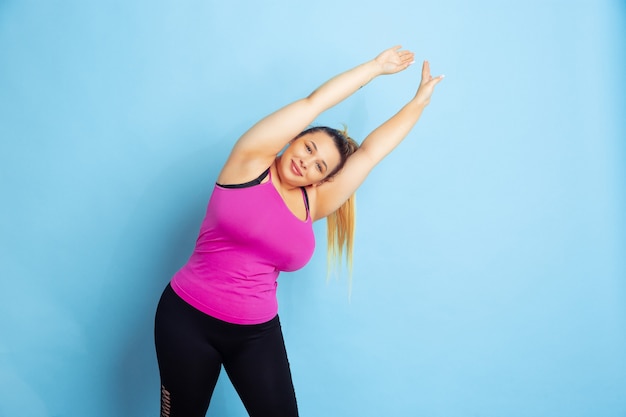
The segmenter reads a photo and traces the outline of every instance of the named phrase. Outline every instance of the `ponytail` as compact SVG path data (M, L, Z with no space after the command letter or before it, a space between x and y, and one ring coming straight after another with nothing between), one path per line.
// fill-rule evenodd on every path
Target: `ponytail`
M336 211L327 216L327 257L328 277L333 270L340 270L345 256L345 260L348 272L349 293L351 294L352 282L353 258L353 252L356 217L356 195L353 193ZM334 136L335 142L342 158L340 165L333 174L334 175L340 171L350 155L356 152L359 148L359 144L347 134L347 126L344 125L344 129Z
M327 217L327 252L328 274L330 275L333 269L337 270L341 269L344 258L348 269L349 281L349 285L351 290L351 282L353 262L353 251L354 237L356 218L356 195L354 194L334 212Z

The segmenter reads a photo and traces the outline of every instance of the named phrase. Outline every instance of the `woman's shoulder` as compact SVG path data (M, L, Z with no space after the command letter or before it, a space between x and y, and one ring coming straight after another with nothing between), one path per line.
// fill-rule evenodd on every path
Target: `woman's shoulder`
M218 184L242 184L247 183L256 179L266 171L273 164L273 160L267 160L259 158L246 159L235 157L231 155L223 167L218 176L217 181Z

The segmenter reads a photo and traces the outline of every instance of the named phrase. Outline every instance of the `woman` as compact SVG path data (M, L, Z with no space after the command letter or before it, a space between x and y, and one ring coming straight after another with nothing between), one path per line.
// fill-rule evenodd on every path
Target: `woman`
M315 244L311 222L330 216L329 248L340 255L346 246L350 261L352 232L350 225L351 197L375 165L399 144L412 128L429 102L435 86L444 76L431 77L428 61L423 63L421 82L416 94L398 113L367 136L360 147L343 133L323 126L303 131L321 113L342 101L378 75L397 73L407 68L413 61L414 54L397 46L384 51L375 58L329 80L307 97L290 104L258 122L237 141L217 180L194 251L187 264L176 274L162 295L156 314L155 341L162 385L161 416L205 416L222 364L251 416L298 416L298 411L290 371L277 312L276 281L279 271L292 271L303 267L311 257Z

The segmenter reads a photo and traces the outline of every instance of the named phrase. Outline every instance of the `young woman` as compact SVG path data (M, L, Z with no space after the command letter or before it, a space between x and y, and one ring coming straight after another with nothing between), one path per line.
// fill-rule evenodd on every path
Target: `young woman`
M298 416L297 405L277 310L276 281L279 271L292 271L303 267L312 255L315 243L311 222L329 217L329 248L340 256L345 246L350 262L352 238L351 196L373 168L406 137L429 102L435 86L443 77L431 77L428 61L423 63L421 82L416 94L398 113L367 136L360 147L344 133L324 126L305 130L321 113L342 101L378 75L399 73L413 62L414 54L397 46L382 52L374 59L332 78L307 97L292 103L259 121L238 140L219 176L208 206L193 253L185 266L177 272L161 297L155 319L155 342L161 378L161 417L204 417L222 365L251 416Z

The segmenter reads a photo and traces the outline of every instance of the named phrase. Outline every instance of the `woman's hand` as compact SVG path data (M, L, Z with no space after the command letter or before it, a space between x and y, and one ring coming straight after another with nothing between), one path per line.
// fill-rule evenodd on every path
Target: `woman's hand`
M414 100L424 106L428 105L436 84L440 82L444 77L443 75L432 77L428 61L424 61L422 69L422 77L420 85L416 94Z
M381 74L393 74L401 71L405 69L414 62L414 55L412 52L405 50L400 50L402 46L398 45L384 51L377 56L374 61L380 66Z

